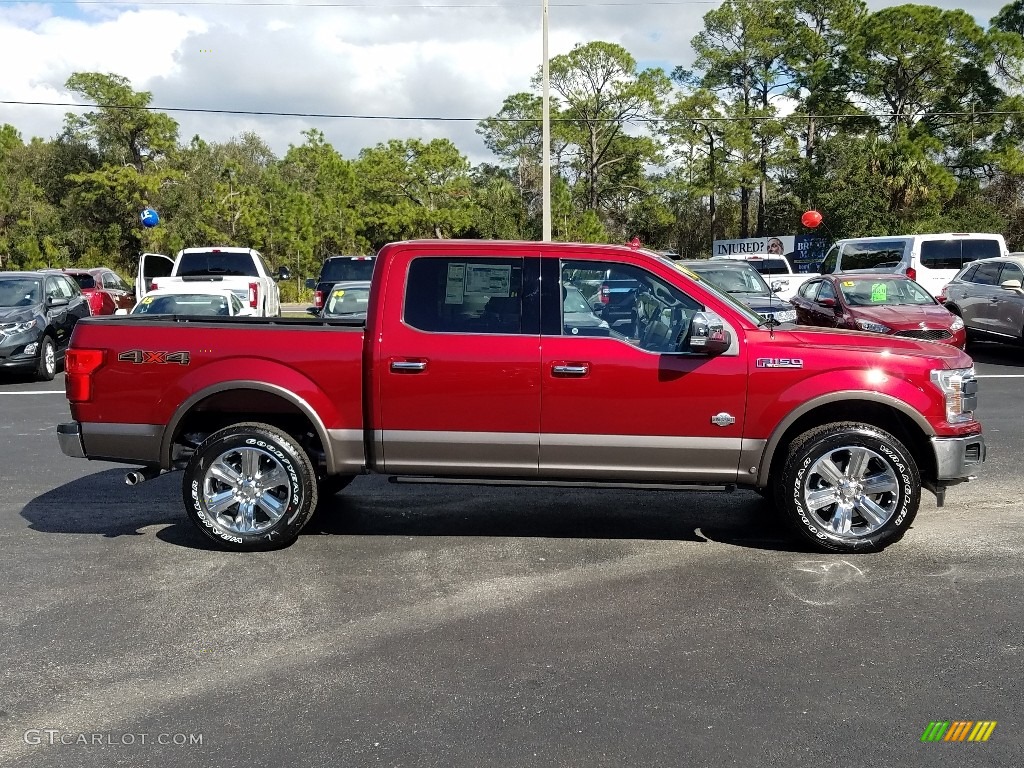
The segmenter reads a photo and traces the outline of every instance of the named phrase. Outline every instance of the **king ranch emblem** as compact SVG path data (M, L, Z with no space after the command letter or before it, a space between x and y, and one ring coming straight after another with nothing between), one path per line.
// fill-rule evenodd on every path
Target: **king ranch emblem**
M804 361L799 358L758 358L756 361L756 368L777 368L800 369L804 367Z
M135 350L130 350L118 354L118 360L124 362L129 362L135 364L174 364L189 365L190 361L190 353L186 351L171 352L163 351Z

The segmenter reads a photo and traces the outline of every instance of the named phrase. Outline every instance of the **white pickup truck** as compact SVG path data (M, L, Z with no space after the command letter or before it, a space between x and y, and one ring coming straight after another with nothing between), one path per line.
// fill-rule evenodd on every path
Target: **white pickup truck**
M253 316L281 316L280 292L276 280L290 277L288 269L283 266L275 277L259 252L250 248L214 246L182 249L174 260L162 254L144 253L140 258L135 287L136 301L140 301L144 295L150 291L183 283L215 283L216 287L229 290L241 300L246 314Z
M712 256L710 260L743 260L752 265L764 278L778 296L787 301L795 296L800 286L809 279L820 276L820 273L802 272L795 271L792 262L784 255L749 255L737 254L726 256Z

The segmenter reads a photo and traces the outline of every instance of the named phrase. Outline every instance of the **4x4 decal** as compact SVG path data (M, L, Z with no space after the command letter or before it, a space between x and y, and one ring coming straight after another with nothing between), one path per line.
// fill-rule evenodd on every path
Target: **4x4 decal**
M136 364L148 364L152 363L161 364L177 363L183 365L188 365L190 362L190 353L186 351L171 352L161 351L135 350L130 350L118 354L118 361L129 362Z

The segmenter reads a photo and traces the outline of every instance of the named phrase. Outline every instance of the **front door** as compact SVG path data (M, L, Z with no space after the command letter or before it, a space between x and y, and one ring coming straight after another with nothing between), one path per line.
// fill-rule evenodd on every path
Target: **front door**
M637 280L637 322L631 334L565 317L555 328L545 320L542 359L540 474L545 477L654 482L736 482L742 446L747 380L745 345L735 342L729 353L714 357L679 351L694 313L705 307L664 278L632 265L617 264L613 267ZM563 260L559 267L562 285L587 286L589 275L605 266L601 262Z
M378 455L386 472L423 475L535 477L538 463L540 388L539 298L524 294L524 286L537 286L537 258L488 257L484 246L477 255L432 255L396 253L390 263L382 296L386 302L404 297L403 307L387 309L375 356Z

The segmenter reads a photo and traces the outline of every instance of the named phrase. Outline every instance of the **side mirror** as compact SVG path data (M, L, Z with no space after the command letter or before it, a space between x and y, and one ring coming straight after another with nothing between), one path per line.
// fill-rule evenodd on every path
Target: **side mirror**
M1022 288L1022 284L1020 280L1012 279L1004 281L1000 284L1000 287L1006 290L1013 291L1020 291Z
M320 311L314 307L310 307L306 309L306 313L315 317L320 317Z
M114 315L124 316L129 314L128 310L123 308L118 308L120 309L115 310Z
M836 299L832 298L824 298L816 301L819 306L826 308L837 308L837 304Z
M770 283L770 288L772 292L778 292L784 288L783 282L777 280Z
M305 287L308 289L315 289L318 281L314 278L307 278L305 281Z
M69 299L62 297L47 297L46 301L47 307L54 307L67 306L69 303Z
M711 356L723 354L731 347L731 336L725 328L723 319L715 313L709 312L696 312L691 320L689 335L681 344L681 350Z
M290 270L285 266L281 266L278 271L278 280L288 280L291 276Z

